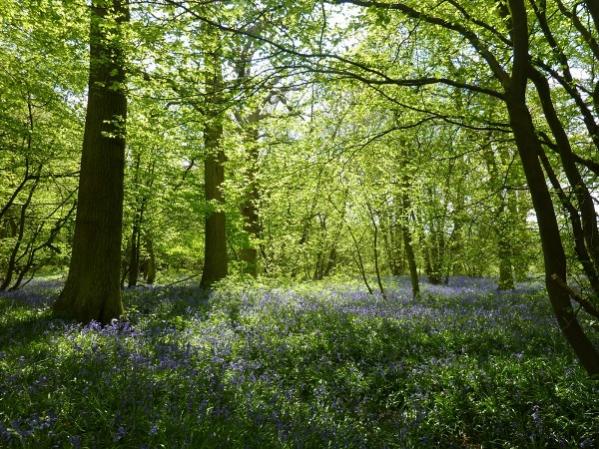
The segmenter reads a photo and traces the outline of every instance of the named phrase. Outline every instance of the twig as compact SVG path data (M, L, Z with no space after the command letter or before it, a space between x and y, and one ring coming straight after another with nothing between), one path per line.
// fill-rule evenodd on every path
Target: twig
M189 280L200 276L202 274L195 274L182 279L181 279L165 285L162 287L166 288L182 283Z
M599 318L599 312L592 303L575 291L569 286L556 274L552 274L551 278L555 281L557 285L567 292L575 301L579 303L582 308L589 314L595 317L595 318Z

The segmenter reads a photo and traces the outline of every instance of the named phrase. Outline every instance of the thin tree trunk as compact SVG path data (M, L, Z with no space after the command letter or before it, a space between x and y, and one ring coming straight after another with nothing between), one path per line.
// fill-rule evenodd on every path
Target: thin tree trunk
M128 286L133 287L137 285L139 279L140 269L142 230L144 219L144 215L147 197L143 197L140 204L134 220L131 239L131 246L130 261L128 275Z
M509 238L506 234L506 230L502 228L499 232L498 247L499 269L499 273L498 290L514 290L514 275L513 266L511 262L511 246Z
M58 219L55 223L46 240L40 244L23 253L21 257L22 258L27 256L27 261L22 268L19 269L17 279L9 289L12 291L16 290L21 286L26 275L30 273L30 280L35 274L36 269L35 262L36 253L45 247L57 253L61 252L57 248L53 246L53 243L66 223L68 222L76 207L76 203L74 201L66 215ZM62 208L66 201L58 207L55 212ZM34 242L33 240L29 243L33 246ZM53 212L50 216L51 216L55 213ZM71 197L69 196L67 200Z
M401 226L401 230L405 251L405 253L408 264L413 297L415 298L420 295L419 280L415 255L412 243L412 238L409 225L410 207L411 209L410 200L407 193L402 193L402 207L404 214L404 221Z
M38 180L31 187L25 202L21 206L18 228L18 233L16 242L10 255L4 279L0 287L0 291L6 290L10 285L16 269L16 261L23 239L25 230L27 215L26 217L27 210L32 200L34 193L38 186ZM41 165L38 171L38 176L41 169Z
M140 234L138 226L136 222L133 227L131 238L131 247L129 264L128 271L128 287L136 287L139 279L140 259L139 234Z
M367 204L367 208L370 216L373 227L373 251L375 271L376 278L379 289L383 299L387 299L386 292L383 285L379 262L378 245L379 226L378 225L376 219L377 218L376 214L370 205L371 204Z
M563 207L568 213L573 235L574 247L577 257L581 264L591 286L595 292L599 292L599 275L588 254L585 244L582 226L578 212L562 188L558 179L546 155L541 147L540 159L545 172Z
M29 160L27 157L25 160L26 165L25 172L21 181L15 189L6 203L5 203L0 211L0 221L4 216L8 212L21 191L25 188L25 187L29 180L35 179L35 176L30 174L30 167Z
M143 199L141 206L136 204L136 209L133 221L130 243L131 250L129 254L128 275L128 287L135 287L137 284L139 276L140 264L140 237L141 217L143 213L141 209L143 208ZM138 186L139 184L140 169L141 159L141 154L138 152L135 162L135 175L133 185Z
M125 133L127 102L124 88L125 76L122 26L128 19L128 5L126 0L93 0L91 8L89 88L79 185L78 204L69 274L64 288L53 308L58 312L66 313L83 322L94 320L106 323L122 314L123 310L119 278L121 259Z
M539 160L539 155L542 150L535 133L533 121L526 105L526 89L529 64L528 45L528 32L527 13L523 0L508 0L512 19L513 62L511 78L506 90L505 100L511 127L513 131L537 218L544 258L546 287L553 310L560 328L587 372L593 376L599 375L599 354L584 332L578 321L573 309L568 292L561 288L555 277L566 284L566 259L559 229L552 201Z
M401 227L397 225L397 217L392 213L388 213L385 218L386 226L382 226L382 233L384 248L388 264L389 271L396 277L402 275L402 264L401 257L403 237L401 231ZM399 233L399 239L397 236Z
M156 278L157 269L156 264L156 257L153 245L152 239L146 234L145 239L146 248L148 252L148 264L146 272L146 282L151 285L155 282Z
M243 226L246 233L246 239L240 253L240 259L245 263L244 268L244 272L255 278L258 272L257 249L255 245L255 240L259 237L261 232L258 211L258 203L260 199L260 193L258 187L256 173L258 166L259 151L258 150L258 133L256 128L259 114L255 113L248 120L247 126L250 128L246 131L247 136L246 143L248 147L247 152L249 169L247 173L247 181L248 183L244 200L241 206L241 211L244 221Z
M597 219L592 197L576 165L569 139L563 127L552 102L549 84L542 74L531 68L530 74L538 93L547 122L551 128L565 173L578 203L584 239L588 254L593 262L596 272L599 265L599 231L597 227ZM599 290L594 292L599 295Z

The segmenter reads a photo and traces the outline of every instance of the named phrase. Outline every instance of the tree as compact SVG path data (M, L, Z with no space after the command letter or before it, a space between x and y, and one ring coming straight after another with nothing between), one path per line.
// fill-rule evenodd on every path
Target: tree
M125 89L125 39L124 24L129 18L127 0L94 0L91 6L90 29L90 59L88 97L81 163L77 212L72 253L68 277L64 288L54 307L55 311L67 313L84 322L95 320L105 323L120 316L123 311L120 287L120 266L121 254L125 134L127 103Z
M0 169L2 180L0 184L0 289L13 290L29 282L41 268L57 271L63 269L68 260L67 230L71 224L70 218L76 192L77 165L72 158L79 153L75 143L81 139L81 116L77 104L84 88L81 76L85 74L81 67L83 58L81 36L86 24L81 12L85 10L69 2L60 4L4 2L0 8L3 19L0 25L0 96ZM71 42L68 47L62 44L65 40Z
M523 0L511 0L499 3L489 2L489 9L464 5L453 0L427 9L424 4L415 5L409 1L385 2L373 0L335 0L327 3L338 5L350 4L364 9L366 18L384 26L396 17L412 43L416 35L422 36L429 49L404 65L382 61L354 54L344 55L327 51L307 52L292 46L286 46L260 36L279 49L303 58L309 70L341 79L352 79L368 86L390 99L388 92L382 92L382 86L423 88L439 85L477 95L486 95L502 102L516 145L535 211L544 258L546 287L555 316L562 332L586 370L592 375L599 375L599 352L588 338L575 313L571 300L579 299L567 286L567 262L555 208L539 158L543 151L539 134L528 103L527 90L529 79L535 83L543 108L543 115L556 140L555 147L561 154L561 166L574 190L578 190L576 212L580 220L587 253L591 260L599 247L595 217L583 184L572 167L573 160L595 168L592 163L569 153L557 126L550 102L545 98L535 75L536 67L543 67L551 73L552 65L543 62L543 54L531 56L528 10ZM570 94L578 105L591 138L596 142L596 124L576 89L570 89ZM573 13L562 12L585 39L585 45L598 48L590 30L583 25L575 9ZM405 35L400 33L401 47L392 57L393 62L400 60L399 56L405 47ZM594 315L599 315L592 303L583 300L583 307ZM459 68L447 60L448 49L460 61ZM540 39L552 48L557 47L546 34ZM567 74L564 78L566 87L572 87ZM465 41L468 49L458 51ZM589 14L594 17L594 7L589 7ZM555 1L565 10L560 0Z
M204 114L204 189L207 208L205 219L205 229L204 266L200 286L206 289L211 288L214 283L226 277L228 270L226 216L223 209L224 203L223 191L225 154L222 142L223 136L223 91L224 87L222 71L222 52L218 38L218 34L213 29L207 32L212 38L207 41L205 52L205 82L206 88Z

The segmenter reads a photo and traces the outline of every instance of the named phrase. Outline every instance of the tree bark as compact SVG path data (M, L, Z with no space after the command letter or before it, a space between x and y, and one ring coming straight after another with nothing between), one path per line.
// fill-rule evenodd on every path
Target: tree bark
M221 209L224 205L224 197L223 193L225 153L222 147L223 126L222 119L222 91L223 87L222 66L220 51L216 42L216 49L210 49L206 54L206 109L204 131L205 160L204 165L205 197L208 209L205 220L205 236L204 267L200 285L205 289L210 289L214 283L226 277L228 270L228 260L226 242L226 219L225 212Z
M55 311L66 313L83 322L95 320L105 323L120 316L123 311L119 281L121 254L125 135L127 104L124 88L125 72L122 26L128 19L128 5L126 0L93 0L91 8L89 88L78 195L78 205L69 273L64 289L54 307Z
M20 210L19 219L17 239L10 255L5 275L0 287L0 291L4 291L10 286L17 267L17 257L23 241L27 218L26 214L28 208L31 203L34 193L38 186L39 178L39 174L41 170L41 164L38 170L38 178L32 186L25 201Z
M140 237L140 232L137 223L134 223L131 238L131 250L129 256L130 256L128 270L128 287L133 287L137 286L138 281L139 277L140 265Z
M552 277L556 275L565 282L566 278L566 260L558 225L551 199L538 158L539 149L534 130L531 117L525 105L510 96L507 102L510 119L516 140L519 153L523 166L537 218L544 258L546 287L553 310L560 328L587 372L592 375L599 375L599 354L582 329L573 310L568 293L561 288Z
M498 286L498 290L504 291L505 290L514 290L514 273L513 266L511 262L511 256L512 254L510 241L506 229L500 229L498 239L499 276Z
M373 254L375 271L377 283L382 297L386 300L387 298L386 292L383 284L382 279L379 261L378 246L379 225L377 224L378 215L373 209L371 205L367 202L367 208L371 222L373 226Z
M536 214L543 252L545 268L545 281L550 301L559 326L581 363L589 374L593 376L599 375L599 354L584 332L578 321L573 309L568 292L561 288L554 278L556 277L566 283L566 259L559 229L552 201L539 160L539 155L542 150L535 133L533 121L526 104L526 89L529 64L529 51L527 14L523 0L508 0L512 21L513 61L511 78L506 90L505 99L508 114Z
M241 213L244 220L243 227L246 234L246 239L240 253L240 259L245 263L244 268L244 272L255 278L258 272L258 263L257 259L258 253L255 243L255 239L259 237L261 231L258 212L258 204L260 197L256 174L259 156L257 127L259 115L255 111L248 119L246 125L250 128L246 130L247 160L249 167L247 178L248 183L244 200L241 206Z
M409 195L410 179L404 166L403 185L403 191L401 194L401 209L402 215L400 225L401 232L404 245L405 253L408 264L413 297L416 298L420 295L419 280L415 255L413 250L412 237L410 230L410 216L412 207ZM408 155L403 155L406 160Z
M563 127L552 102L549 84L542 74L531 68L529 72L531 79L535 85L541 102L546 120L552 131L563 168L578 203L584 240L589 255L597 272L599 265L599 231L597 225L597 219L592 196L577 167L569 139ZM599 295L599 290L594 292Z
M152 238L146 234L145 238L145 242L148 253L148 257L146 275L146 282L151 285L155 282L157 273L156 258Z
M585 4L593 20L593 22L595 26L596 31L599 32L599 2L596 1L598 0L585 0Z
M578 212L561 186L559 180L552 167L542 147L539 155L541 162L547 176L563 207L568 213L572 230L574 247L577 257L581 264L591 286L595 292L599 292L599 275L588 254L585 244L583 230L580 218Z

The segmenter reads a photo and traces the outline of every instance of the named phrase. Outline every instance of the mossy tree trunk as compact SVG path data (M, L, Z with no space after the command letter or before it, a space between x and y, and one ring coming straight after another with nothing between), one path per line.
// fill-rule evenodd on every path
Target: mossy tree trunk
M78 195L78 204L70 266L67 281L58 301L54 305L54 310L70 315L83 322L95 320L105 323L123 314L120 286L124 166L125 130L127 103L124 89L125 75L122 25L128 20L128 5L126 0L94 0L91 6L89 86Z

